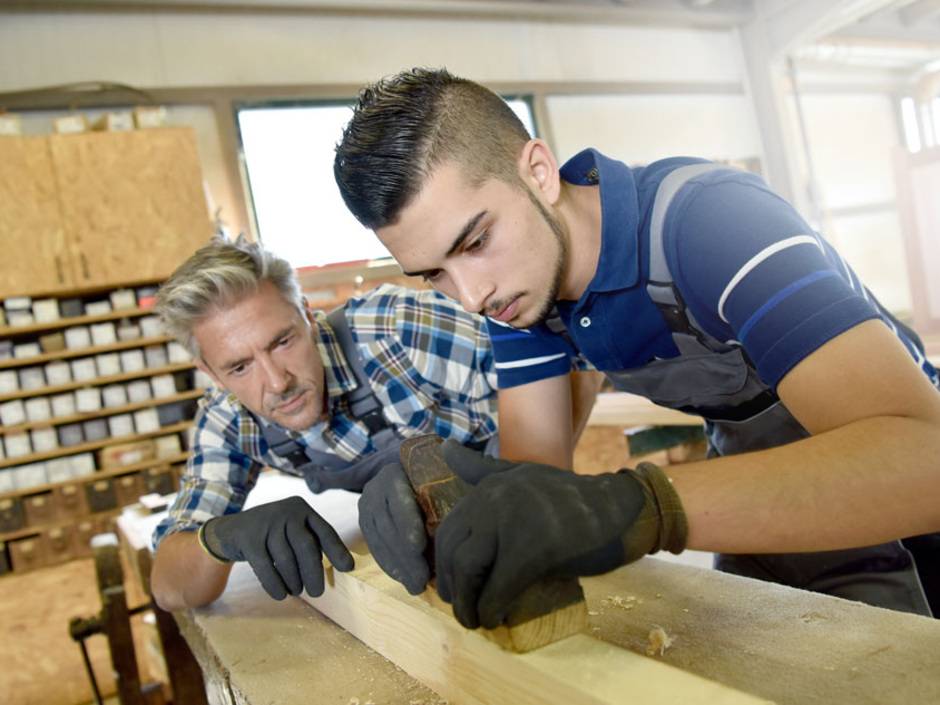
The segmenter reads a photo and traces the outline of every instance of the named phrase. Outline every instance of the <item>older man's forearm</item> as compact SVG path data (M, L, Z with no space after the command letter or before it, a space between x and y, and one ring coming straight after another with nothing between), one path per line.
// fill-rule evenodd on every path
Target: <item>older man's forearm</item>
M160 544L155 556L151 578L151 587L154 599L161 608L169 611L206 605L218 598L224 590L232 565L221 564L209 556L199 544L195 531L188 531L168 535Z

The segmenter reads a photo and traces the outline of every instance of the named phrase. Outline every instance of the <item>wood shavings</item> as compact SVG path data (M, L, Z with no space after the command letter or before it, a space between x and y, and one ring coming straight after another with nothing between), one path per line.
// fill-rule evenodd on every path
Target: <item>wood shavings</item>
M634 596L623 597L618 595L610 595L600 601L603 606L611 606L626 610L630 610L639 604L643 603Z
M665 651L673 644L674 639L668 635L663 628L657 625L653 625L653 629L649 632L646 653L649 657L657 654L662 657Z

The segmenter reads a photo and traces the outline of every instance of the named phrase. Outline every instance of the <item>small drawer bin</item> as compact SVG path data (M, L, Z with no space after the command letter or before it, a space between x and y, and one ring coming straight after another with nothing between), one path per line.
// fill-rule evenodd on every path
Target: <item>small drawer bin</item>
M89 481L85 483L85 495L86 501L89 511L93 513L114 510L117 506L117 498L115 484L111 478Z
M77 519L88 515L88 507L86 501L85 493L82 486L78 483L67 483L54 488L53 492L56 510L57 519L63 520Z
M48 564L47 546L45 537L42 533L37 535L25 538L9 541L7 545L10 553L10 560L14 572L26 572L43 567Z
M26 521L29 526L41 526L53 523L57 518L55 499L52 491L47 491L24 497L23 499Z
M21 497L6 497L0 499L0 532L7 532L16 531L22 528L26 525L26 517L23 503Z
M47 554L47 563L52 564L66 562L76 557L75 530L72 526L65 525L51 528L45 531Z

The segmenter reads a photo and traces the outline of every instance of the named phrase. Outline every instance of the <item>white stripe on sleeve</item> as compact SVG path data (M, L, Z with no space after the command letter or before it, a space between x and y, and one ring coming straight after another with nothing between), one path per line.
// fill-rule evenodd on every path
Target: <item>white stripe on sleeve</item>
M556 354L517 360L504 362L495 362L495 369L512 369L531 366L535 366L541 364L564 357L565 353Z
M724 306L728 298L736 286L754 269L770 257L786 249L803 244L812 244L819 248L825 256L825 252L817 240L810 235L799 235L774 243L755 255L738 270L726 286L719 299L718 306L718 313L722 321L729 323L724 313Z

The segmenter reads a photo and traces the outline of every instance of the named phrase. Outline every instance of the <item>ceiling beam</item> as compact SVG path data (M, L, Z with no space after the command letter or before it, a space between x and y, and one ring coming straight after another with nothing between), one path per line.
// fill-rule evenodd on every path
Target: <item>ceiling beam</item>
M936 18L940 13L940 0L918 0L898 9L898 15L902 23L906 26L910 27Z
M796 46L809 43L855 23L861 19L890 4L890 0L758 0L755 6L755 23L763 25L763 32L769 42L769 54L777 59L786 55Z
M3 10L36 11L55 9L102 11L215 12L239 13L356 15L562 21L582 23L604 23L683 26L710 28L729 28L737 26L751 17L751 0L723 0L696 7L683 0L613 0L602 2L585 2L577 0L234 0L7 0L0 5Z

